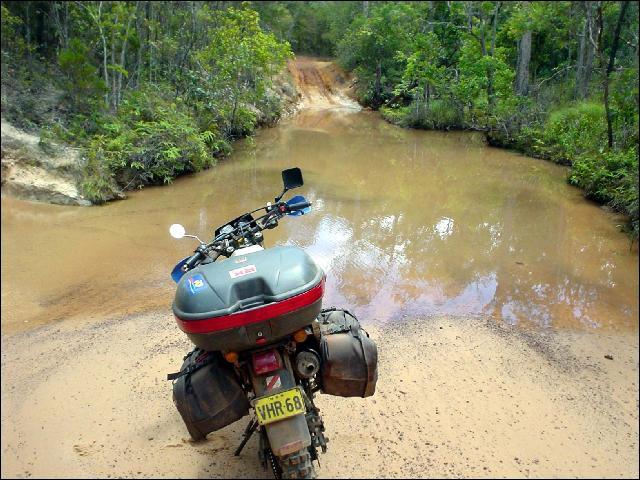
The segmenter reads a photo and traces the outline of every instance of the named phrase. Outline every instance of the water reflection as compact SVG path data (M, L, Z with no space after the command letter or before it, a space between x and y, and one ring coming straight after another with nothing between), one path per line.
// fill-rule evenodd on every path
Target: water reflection
M283 220L280 227L266 233L267 244L294 244L306 249L327 273L326 305L344 306L359 315L364 323L400 321L404 316L455 315L490 316L501 322L524 327L593 329L598 328L638 328L638 255L629 251L628 240L616 230L612 217L583 199L579 191L566 185L564 168L486 146L478 134L407 131L388 124L372 113L343 110L305 111L280 126L262 131L253 139L241 142L233 156L207 172L179 179L173 185L134 193L129 200L98 208L76 209L2 199L2 324L62 318L73 314L100 315L152 308L170 309L173 292L168 270L195 247L191 242L174 240L166 233L170 223L183 223L189 232L208 237L216 226L279 194L281 169L298 166L304 171L305 185L300 192L314 202L312 215Z
M283 241L305 247L329 273L328 304L346 304L371 321L396 321L404 315L489 315L513 325L551 327L595 328L605 326L637 327L638 304L637 253L629 253L626 239L615 230L610 217L581 198L580 192L565 185L563 168L487 147L473 135L395 130L387 137L388 126L365 114L336 117L330 113L316 112L291 124L295 134L275 144L290 152L311 179L310 196L317 201L313 215L302 220L305 228L289 225ZM332 136L316 139L319 124ZM351 125L357 121L360 126L355 132L335 125ZM307 124L312 124L313 135L303 135ZM341 152L335 145L345 146Z
M435 231L437 232L441 239L443 239L447 236L451 235L453 231L453 227L454 221L450 218L444 217L437 222L434 227Z

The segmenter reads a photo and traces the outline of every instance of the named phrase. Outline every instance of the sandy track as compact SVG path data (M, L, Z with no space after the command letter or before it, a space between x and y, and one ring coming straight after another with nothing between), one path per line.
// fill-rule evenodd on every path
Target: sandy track
M360 105L352 99L353 93L350 85L352 80L349 75L338 67L333 61L323 61L309 57L297 56L295 60L289 61L288 68L296 84L296 88L301 95L300 108L320 109L331 108L340 108L361 109Z
M379 345L380 365L377 395L367 399L344 399L322 395L318 397L330 438L329 452L321 457L321 477L638 477L638 334L533 334L504 330L478 320L440 318L410 322L398 328L368 328ZM262 470L257 459L257 438L251 440L240 458L232 457L246 419L210 435L205 442L192 443L171 400L171 383L164 380L166 373L176 370L190 345L168 314L150 314L129 318L120 318L82 326L69 321L2 338L2 477L214 477L269 478L269 473Z

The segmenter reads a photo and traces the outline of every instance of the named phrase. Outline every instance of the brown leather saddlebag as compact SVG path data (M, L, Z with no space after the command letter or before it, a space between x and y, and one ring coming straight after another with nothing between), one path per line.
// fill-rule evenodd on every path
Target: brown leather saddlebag
M202 440L209 433L220 429L240 419L249 412L249 404L246 396L231 366L223 361L219 352L207 352L197 348L186 356L180 372L168 375L168 380L175 380L173 384L173 400L193 440Z
M322 335L320 343L322 391L327 394L345 397L367 397L374 394L377 380L377 347L366 331L362 329L356 317L347 311L338 309L328 309L322 311L318 318Z

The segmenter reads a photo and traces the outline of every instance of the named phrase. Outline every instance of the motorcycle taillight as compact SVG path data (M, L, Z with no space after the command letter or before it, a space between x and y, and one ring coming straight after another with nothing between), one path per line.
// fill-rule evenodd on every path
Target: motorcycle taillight
M253 354L253 366L254 372L258 375L264 374L272 371L280 369L282 366L282 362L280 356L275 349L264 352L256 353Z

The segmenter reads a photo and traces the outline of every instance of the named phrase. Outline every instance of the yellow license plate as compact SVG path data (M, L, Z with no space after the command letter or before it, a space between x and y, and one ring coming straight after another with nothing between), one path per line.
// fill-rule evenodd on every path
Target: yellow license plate
M303 396L298 387L292 389L254 400L254 407L259 425L264 425L287 418L300 414L306 413Z

